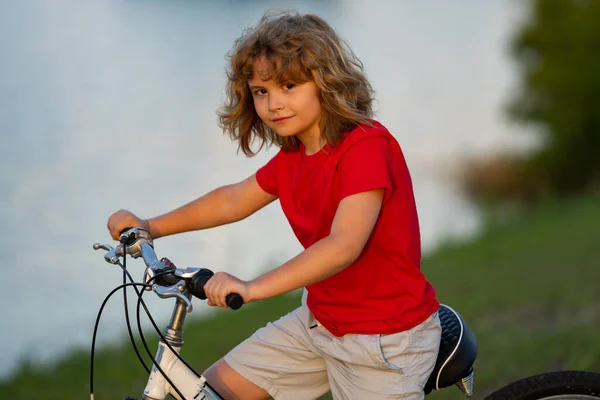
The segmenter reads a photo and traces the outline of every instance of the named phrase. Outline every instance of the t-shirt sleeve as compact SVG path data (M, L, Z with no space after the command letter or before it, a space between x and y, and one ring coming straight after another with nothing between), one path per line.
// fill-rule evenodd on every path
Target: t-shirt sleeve
M274 196L278 196L278 182L277 177L278 165L282 156L282 151L281 150L273 157L263 166L256 172L256 178L257 182L262 189L266 192Z
M385 189L384 198L384 203L390 197L393 187L393 168L393 150L392 145L387 137L378 135L366 138L353 145L344 155L341 160L339 168L340 180L340 200L348 196L362 192L378 189Z

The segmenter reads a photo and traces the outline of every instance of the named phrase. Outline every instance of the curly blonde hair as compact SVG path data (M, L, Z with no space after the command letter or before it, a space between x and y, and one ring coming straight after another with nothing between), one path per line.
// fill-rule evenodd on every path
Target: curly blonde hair
M226 88L227 99L218 112L220 125L223 129L247 156L253 156L266 145L276 144L285 151L297 150L300 140L295 137L281 137L265 125L256 113L248 81L252 79L255 61L264 56L270 69L268 76L260 76L264 80L273 79L281 83L299 83L314 81L318 89L322 112L319 124L322 137L331 145L336 145L345 133L362 124L369 124L372 117L373 90L363 71L363 64L329 24L320 17L312 14L301 15L297 11L267 12L256 25L245 30L228 55L230 64L227 70L228 81ZM251 146L255 141L259 142L259 150L253 151Z

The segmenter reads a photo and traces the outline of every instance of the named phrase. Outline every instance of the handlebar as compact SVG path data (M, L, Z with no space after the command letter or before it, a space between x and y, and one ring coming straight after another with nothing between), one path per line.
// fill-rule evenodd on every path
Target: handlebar
M188 312L192 309L189 297L192 295L202 300L207 298L204 289L204 285L214 274L210 269L191 267L183 269L176 268L174 264L166 258L158 259L154 250L152 238L148 232L141 228L128 228L121 233L118 246L114 248L98 243L94 244L94 249L104 249L108 251L104 257L106 262L113 264L119 264L119 257L128 254L135 258L142 257L146 265L145 282L155 281L151 289L161 297L177 297L188 304ZM243 299L238 293L231 293L226 296L226 303L229 308L237 311L244 303Z

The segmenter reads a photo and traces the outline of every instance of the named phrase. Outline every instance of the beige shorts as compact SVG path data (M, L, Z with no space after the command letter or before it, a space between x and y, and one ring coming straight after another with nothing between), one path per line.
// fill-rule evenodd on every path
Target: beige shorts
M316 321L307 307L303 306L260 329L226 355L224 359L232 368L247 379L268 392L273 398L285 400L316 399L330 390L334 399L370 399L424 399L423 388L435 364L440 342L441 329L437 311L421 324L409 330L389 335L348 334L338 338L332 335Z

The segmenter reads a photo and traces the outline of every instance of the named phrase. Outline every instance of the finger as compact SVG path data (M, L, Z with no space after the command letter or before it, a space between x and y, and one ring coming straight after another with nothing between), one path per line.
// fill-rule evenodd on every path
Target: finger
M115 236L118 238L126 229L134 227L137 227L137 225L133 218L132 218L128 215L125 216L125 217L120 220L116 226L115 232Z
M224 307L224 298L223 294L225 290L225 288L223 284L219 284L215 291L215 294L214 299L219 307Z
M226 295L228 294L230 283L231 283L228 275L224 273L219 273L219 284L216 289L217 299L219 306L226 308L227 306L225 300Z
M218 299L219 305L220 307L227 308L226 302L225 301L226 295L226 291L224 288L220 288L222 289L219 292Z
M229 283L225 278L225 281L220 284L217 290L217 294L216 298L220 307L227 308L226 300L226 296L229 292Z
M116 240L115 234L115 230L114 223L110 222L108 227L109 231L110 234L113 239Z
M222 307L222 305L220 301L218 296L212 296L214 297L209 297L208 300L209 305L215 306L218 307Z
M122 233L124 226L125 225L123 220L121 219L120 219L114 224L113 231L112 233L115 240L119 240L120 234Z
M119 223L119 222L122 218L124 213L124 210L119 210L111 215L108 220L107 225L108 231L109 229L110 234L113 239L117 240L119 232L117 230Z
M216 283L214 276L213 276L206 282L204 286L204 290L208 300L208 304L212 306L218 306L218 304L216 300L215 299L215 281Z

